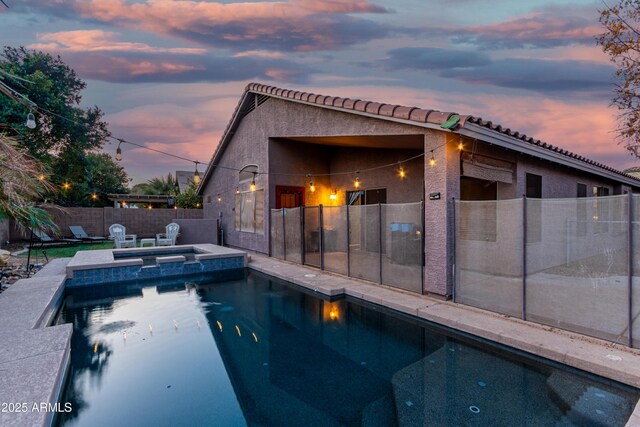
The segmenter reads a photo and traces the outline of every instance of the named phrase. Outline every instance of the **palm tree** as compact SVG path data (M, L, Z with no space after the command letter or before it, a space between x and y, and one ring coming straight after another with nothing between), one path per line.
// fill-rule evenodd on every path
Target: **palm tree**
M135 185L132 189L132 194L157 195L176 195L177 193L178 184L176 178L170 173L165 177L155 177L145 183Z
M42 174L45 166L22 150L15 139L0 133L0 219L13 219L20 230L24 231L28 228L56 233L57 228L52 218L43 208L44 204L38 203L46 193L54 189L52 185L47 182Z

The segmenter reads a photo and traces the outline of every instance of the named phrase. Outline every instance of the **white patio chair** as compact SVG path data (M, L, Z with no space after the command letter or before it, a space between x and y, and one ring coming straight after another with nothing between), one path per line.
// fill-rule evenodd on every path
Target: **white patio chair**
M121 248L136 247L137 243L137 236L134 234L126 234L126 228L119 224L112 224L109 228L110 238L114 239L114 244L117 249Z
M180 225L176 223L171 223L166 226L166 233L160 233L156 235L156 246L171 246L175 245L177 236L179 235Z

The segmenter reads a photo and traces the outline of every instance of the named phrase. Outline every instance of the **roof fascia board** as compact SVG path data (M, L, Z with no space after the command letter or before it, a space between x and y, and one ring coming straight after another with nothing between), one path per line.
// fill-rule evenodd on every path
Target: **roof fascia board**
M258 93L251 91L245 91L243 94L241 99L225 131L204 173L201 181L196 190L196 194L201 196L205 186L213 173L217 161L224 152L241 119L240 114L244 108L247 102L249 93Z
M412 126L426 128L446 132L452 132L442 128L438 125L424 122L420 122L403 119L395 117L386 116L339 107L305 101L272 94L267 95L261 92L250 91L250 92L267 96L274 98L306 105L314 107L323 108L345 113L358 115L380 120L382 120L394 122Z
M638 181L599 167L584 162L550 150L545 148L536 146L518 139L491 130L473 123L466 123L464 127L455 132L459 134L486 142L515 151L526 154L586 172L604 177L636 187L640 186L640 182Z

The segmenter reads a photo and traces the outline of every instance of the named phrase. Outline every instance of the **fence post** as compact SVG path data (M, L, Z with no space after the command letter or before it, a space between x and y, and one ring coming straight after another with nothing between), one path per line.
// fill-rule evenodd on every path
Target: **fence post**
M285 260L287 259L286 254L286 209L282 207L282 228L283 248L283 259Z
M455 197L452 197L452 211L453 223L452 228L453 240L452 247L453 255L452 276L453 280L452 293L452 298L453 302L456 302L456 287L457 281L456 266L457 259L456 248L457 238L456 234L457 230L456 224L457 225L456 211L455 202ZM424 212L423 214L423 225L424 223ZM423 277L424 275L424 267L423 268ZM423 254L424 252L424 247L423 248ZM422 245L424 246L424 241ZM424 260L422 264L424 265Z
M383 231L382 218L382 211L381 204L379 201L378 206L378 210L379 232L379 243L378 247L379 253L379 282L381 285L383 281L382 278L382 235Z
M268 256L272 258L273 253L272 249L273 243L273 234L271 230L272 230L272 210L273 209L269 208L268 216L269 224L269 239Z
M304 208L305 207L302 206L298 207L299 213L299 218L298 225L300 229L300 237L299 241L300 245L300 256L299 260L300 264L303 264L303 259L304 247L303 245L304 241L303 232L304 234L303 219Z
M321 203L318 208L319 212L319 225L320 229L319 232L320 266L321 270L324 270L324 229L323 210L323 206Z
M306 260L305 257L306 250L305 245L305 206L300 206L301 212L301 219L300 223L301 229L301 264L304 265Z
M631 190L628 193L628 295L629 299L628 304L628 343L629 347L633 348L633 272L634 274L633 267L633 196Z
M523 243L522 248L523 252L522 257L522 264L523 282L522 291L522 315L521 313L522 320L526 320L526 308L527 280L526 282L527 274L527 200L526 195L522 195L523 223L523 235L522 239Z
M350 269L350 224L349 209L349 205L345 205L346 213L346 219L347 225L346 229L347 237L347 276L351 278Z

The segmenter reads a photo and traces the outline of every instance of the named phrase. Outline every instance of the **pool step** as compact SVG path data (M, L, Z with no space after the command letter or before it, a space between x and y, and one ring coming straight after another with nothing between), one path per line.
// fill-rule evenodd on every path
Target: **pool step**
M396 427L398 426L394 404L392 396L387 395L371 403L363 410L361 426L364 427Z
M556 422L556 427L566 427L587 425L597 427L615 425L624 425L633 409L632 405L621 397L613 394L603 388L590 385L579 376L560 371L554 371L547 380L548 391L553 400L560 406L565 413L560 421Z

